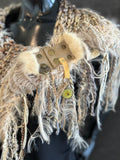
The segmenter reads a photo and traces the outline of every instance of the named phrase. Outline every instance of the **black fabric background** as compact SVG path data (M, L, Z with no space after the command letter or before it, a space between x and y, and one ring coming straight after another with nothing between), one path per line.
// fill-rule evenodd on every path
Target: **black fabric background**
M102 127L102 131L100 131L97 138L95 147L93 151L89 160L120 160L120 150L119 152L120 146L120 95L116 105L116 112L113 113L113 112L108 113L108 115L105 119ZM83 7L90 8L104 16L120 24L120 0L103 0L105 1L99 0L71 0L71 2L75 4L79 7L81 8ZM7 6L9 5L7 4L17 3L21 1L19 0L0 0L0 8Z

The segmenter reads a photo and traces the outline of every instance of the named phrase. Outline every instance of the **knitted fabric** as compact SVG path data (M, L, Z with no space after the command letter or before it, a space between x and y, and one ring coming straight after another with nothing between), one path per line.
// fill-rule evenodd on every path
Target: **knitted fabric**
M106 111L113 110L117 99L119 86L120 82L119 78L120 74L120 32L116 25L102 17L96 13L88 9L79 9L65 1L61 0L61 3L53 35L50 41L45 47L26 47L15 43L15 42L5 28L5 18L9 13L13 9L21 6L11 6L4 9L0 9L0 140L2 143L2 153L1 160L14 159L24 159L24 149L27 147L29 153L31 150L31 145L36 137L40 138L42 142L50 143L50 136L55 129L57 135L61 129L66 133L68 140L73 150L88 146L80 134L80 129L84 124L87 114L96 115L98 125L99 129L101 127L100 120L100 111ZM45 74L41 73L41 62L38 61L38 54L43 52L46 47L54 48L63 42L65 43L63 50L67 46L75 59L67 62L63 63L60 61L61 55L58 62L57 67L51 66L49 71ZM27 136L28 128L27 127L29 117L36 115L38 122L38 127L34 133L33 132L28 140ZM27 97L28 94L31 95L35 94L32 106L32 111L30 115L30 112L31 105ZM96 74L92 61L100 64L99 70ZM94 80L98 79L100 87L98 89ZM20 141L16 138L20 132ZM48 59L44 63L51 60L47 57ZM97 105L95 108L95 102ZM97 96L97 91L98 93L98 99Z

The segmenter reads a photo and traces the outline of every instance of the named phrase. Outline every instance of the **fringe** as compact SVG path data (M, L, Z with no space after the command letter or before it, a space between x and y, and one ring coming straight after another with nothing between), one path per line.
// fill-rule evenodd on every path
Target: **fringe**
M86 74L86 79L90 76L88 80L90 84L84 87L81 86L81 93L79 93L79 89L77 93L82 95L81 99L82 98L86 97L85 98L79 106L78 112L76 106L78 102L78 100L75 96L75 91L73 83L73 78L75 82L75 75L71 74L71 80L64 82L65 80L64 81L63 67L61 66L56 70L53 71L49 76L49 78L44 81L40 82L35 99L34 104L33 110L33 114L37 115L38 119L39 126L35 132L31 137L28 144L28 150L30 153L30 146L35 138L36 137L40 137L42 141L47 141L45 142L50 143L50 139L49 137L52 133L55 128L56 130L56 134L59 134L60 129L64 131L67 135L68 139L68 141L70 141L72 148L75 149L80 147L80 149L82 145L87 147L87 145L80 135L79 132L79 125L85 120L85 116L87 116L87 111L84 110L86 110L95 103L96 95L96 91L94 87L95 85L93 78L92 73L88 65L85 60L81 61L79 65L73 65L71 69L72 70L74 70L74 73L79 71L79 76L80 74L82 78L83 71L89 69L87 73ZM64 83L67 83L65 89L69 89L73 91L73 95L72 97L68 99L63 97L62 94L59 96L61 85ZM80 116L80 110L82 114L81 118ZM83 83L85 79L84 79L80 82ZM82 70L82 75L80 71L80 70ZM89 76L89 72L92 74ZM92 100L94 101L90 101L90 97ZM74 136L76 132L77 136ZM88 89L89 91L87 95L87 93ZM77 78L76 76L76 80L77 82ZM85 67L86 65L87 69ZM81 67L82 69L79 68ZM61 74L58 73L60 72Z
M16 116L12 115L11 114L10 112L8 116L7 114L7 118L5 119L6 123L5 121L4 131L5 135L4 133L5 138L4 136L3 147L2 145L3 149L2 156L1 155L1 160L5 160L10 159L8 160L13 160L14 157L17 160L19 159L17 151L18 151L17 136L18 127L16 123L16 119L13 118Z
M91 49L97 49L102 57L102 61L100 63L100 74L95 73L92 63L88 58L84 57L75 64L73 62L70 66L70 79L64 79L64 69L62 65L57 68L52 70L48 75L39 75L39 65L34 54L34 50L22 53L14 59L14 63L11 63L7 69L2 62L7 57L1 52L0 66L2 63L2 68L0 73L5 73L0 75L0 139L3 143L2 148L2 153L1 160L13 159L17 160L20 159L24 159L24 149L27 147L28 152L30 152L32 143L34 143L35 138L39 137L43 143L45 142L50 143L50 136L55 129L57 136L62 129L66 133L68 141L70 144L73 150L82 148L83 147L88 147L88 145L80 135L80 127L83 125L87 115L90 114L93 116L96 114L97 121L99 129L101 128L100 117L101 111L106 111L113 110L116 102L120 83L120 32L115 25L89 10L83 9L77 11L85 16L87 15L87 18L83 18L78 30L76 29L76 35L73 39L77 38L78 42L80 38L80 43L83 47L85 54L92 56L90 52ZM38 127L28 141L27 132L28 117L36 115L37 116L38 122ZM33 95L33 90L36 90L31 116L29 113L29 104L26 95L28 94ZM9 34L4 29L0 34L0 50L6 42L10 42L11 38L5 39L8 41L4 41L2 38ZM67 29L66 33L70 31L75 32L74 18L78 16L73 14L73 19L70 19L73 25L67 26L67 23L61 27ZM97 102L97 87L94 79L99 79L100 87L98 99ZM57 22L53 38L51 42L56 39L57 31L57 28L60 32L58 22ZM19 131L21 131L21 137L20 146L17 137ZM62 16L64 17L65 11L61 17L62 12L59 13L58 20L62 22ZM67 93L64 96L64 91L69 91L69 99ZM92 14L96 21L90 18ZM100 25L93 25L92 22L99 24ZM76 52L77 48L75 45L74 52ZM67 41L69 46L69 38L68 36ZM32 62L34 67L30 67ZM97 107L95 109L95 103L97 103ZM72 10L76 10L74 6ZM21 55L25 55L24 59ZM71 51L72 53L73 48L72 46ZM70 35L74 35L74 32ZM63 4L62 8L64 9Z

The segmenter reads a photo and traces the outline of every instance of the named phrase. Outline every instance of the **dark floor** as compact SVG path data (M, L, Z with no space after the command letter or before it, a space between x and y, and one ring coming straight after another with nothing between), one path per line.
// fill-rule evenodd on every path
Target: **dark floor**
M112 112L108 113L108 115L104 121L102 128L102 131L100 131L96 141L96 144L94 149L89 160L120 160L120 150L119 152L120 146L120 105L120 97L116 105L116 112L114 113ZM90 8L96 11L102 15L108 18L117 22L118 23L120 23L120 0L103 0L105 1L97 0L71 0L71 2L75 3L80 7L85 7ZM20 2L20 0L3 0L5 1L0 0L0 8L4 7L4 6L12 3L13 2L18 3L16 2Z

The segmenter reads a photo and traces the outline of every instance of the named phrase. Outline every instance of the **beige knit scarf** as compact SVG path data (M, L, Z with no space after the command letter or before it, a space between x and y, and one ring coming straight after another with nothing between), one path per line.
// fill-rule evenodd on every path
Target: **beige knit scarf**
M84 124L87 114L96 115L98 125L99 129L101 127L100 120L100 111L106 111L113 110L118 96L120 72L120 32L116 25L100 16L96 13L88 9L78 9L73 5L70 4L66 1L61 0L61 3L55 27L53 36L48 44L43 47L26 47L15 43L5 28L5 18L11 11L20 6L13 5L4 9L0 9L0 140L2 143L2 153L1 160L13 160L24 159L24 151L27 146L28 152L31 152L31 146L36 137L40 138L42 142L50 143L50 136L55 129L58 135L61 129L66 133L68 141L72 147L73 150L84 147L88 147L87 143L83 139L80 134L80 129ZM38 122L38 127L34 133L31 133L31 136L28 140L27 135L28 130L27 126L29 117L34 115L37 116ZM30 104L27 98L27 95L33 95L33 91L37 91L36 92L32 108L32 113L29 112ZM93 61L100 64L99 71L96 73L92 63ZM97 87L95 81L97 78L99 81L100 86L97 103L96 102L97 92ZM18 131L21 133L20 141L19 143L17 137L18 135ZM95 102L98 105L95 108ZM101 59L96 57L101 56ZM41 57L45 57L42 60Z

